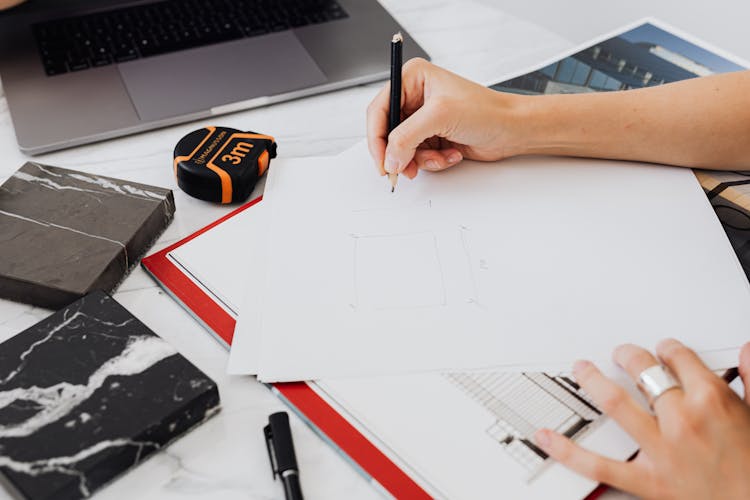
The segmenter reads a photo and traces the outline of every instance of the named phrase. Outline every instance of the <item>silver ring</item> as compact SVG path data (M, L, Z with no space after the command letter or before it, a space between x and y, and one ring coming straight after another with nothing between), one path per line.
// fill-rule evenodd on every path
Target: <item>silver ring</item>
M664 393L672 389L681 388L680 384L665 366L658 364L643 370L639 375L639 386L649 399L649 403L652 407L657 399Z

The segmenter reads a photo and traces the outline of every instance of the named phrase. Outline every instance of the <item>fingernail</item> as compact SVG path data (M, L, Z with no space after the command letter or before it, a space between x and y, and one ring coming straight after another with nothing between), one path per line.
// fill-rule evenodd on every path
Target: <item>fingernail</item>
M425 161L425 168L428 170L439 170L440 168L438 164L435 160L429 159Z
M549 447L550 443L550 437L548 431L544 429L535 432L535 440L540 447L545 448Z
M573 369L573 374L575 375L581 372L590 366L591 364L589 361L581 360L574 362Z
M399 163L397 159L391 156L387 156L385 162L384 167L387 172L391 173L395 173L398 171Z
M457 153L453 153L448 156L446 160L451 165L453 165L461 161L461 155Z

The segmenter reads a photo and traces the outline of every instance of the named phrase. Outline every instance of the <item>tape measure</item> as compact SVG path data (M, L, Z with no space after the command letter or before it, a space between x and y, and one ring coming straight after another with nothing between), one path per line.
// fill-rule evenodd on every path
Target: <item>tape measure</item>
M179 187L189 195L203 200L225 204L242 202L248 198L258 180L268 168L271 159L276 157L277 146L273 137L249 131L245 132L230 128L209 126L192 132L181 139L177 144L174 151L174 169Z

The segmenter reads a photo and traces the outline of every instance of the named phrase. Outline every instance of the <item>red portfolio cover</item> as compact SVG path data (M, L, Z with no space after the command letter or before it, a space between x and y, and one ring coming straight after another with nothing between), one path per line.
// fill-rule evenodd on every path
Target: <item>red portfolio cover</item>
M305 382L273 384L273 387L288 405L312 426L314 430L335 445L395 498L412 499L427 499L431 498L414 480L395 464L321 397ZM168 253L261 201L260 197L245 204L218 220L172 245L143 259L141 265L168 293L193 315L228 348L231 343L236 321L176 265L168 257ZM586 498L591 500L599 496L604 488L600 486Z

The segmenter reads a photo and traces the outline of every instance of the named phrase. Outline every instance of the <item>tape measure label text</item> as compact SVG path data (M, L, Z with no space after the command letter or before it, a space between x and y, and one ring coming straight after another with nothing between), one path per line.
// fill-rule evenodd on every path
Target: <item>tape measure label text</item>
M230 163L233 165L239 165L246 156L254 146L250 143L244 142L238 142L233 148L229 154L226 154L221 157L221 161Z
M201 165L205 163L207 158L211 153L221 142L227 134L226 131L220 131L217 135L205 149L201 154L194 158L194 163Z

